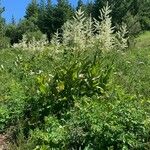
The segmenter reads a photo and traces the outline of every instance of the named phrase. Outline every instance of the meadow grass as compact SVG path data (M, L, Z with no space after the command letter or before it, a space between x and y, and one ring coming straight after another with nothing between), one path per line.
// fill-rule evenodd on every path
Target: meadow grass
M150 46L150 31L144 31L146 32L139 34L135 39L136 44L135 42L135 48L139 48L137 49L141 48L143 49L144 48L149 48Z

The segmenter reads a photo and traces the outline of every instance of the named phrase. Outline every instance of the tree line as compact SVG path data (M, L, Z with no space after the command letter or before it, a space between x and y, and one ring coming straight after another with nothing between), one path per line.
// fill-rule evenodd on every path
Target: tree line
M46 34L49 41L55 31L59 30L61 33L61 26L69 19L71 19L77 9L81 8L87 16L91 15L93 19L94 18L99 19L98 17L100 12L98 11L108 2L112 10L111 14L113 22L113 25L118 26L123 22L127 24L128 30L130 35L133 36L137 35L140 32L146 30L150 30L150 0L123 0L125 1L119 0L101 0L89 1L84 4L82 0L78 0L77 6L73 7L68 0L57 0L57 4L52 4L52 0L40 0L40 2L36 0L32 0L27 6L24 18L22 18L17 24L13 16L11 23L6 23L2 15L5 10L5 8L0 5L0 47L6 47L11 44L11 45L20 41L25 33L30 37L35 36L33 37L39 38L42 34Z

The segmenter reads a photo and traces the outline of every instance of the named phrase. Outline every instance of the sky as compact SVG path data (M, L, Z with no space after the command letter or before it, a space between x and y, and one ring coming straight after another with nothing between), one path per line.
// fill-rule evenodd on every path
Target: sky
M19 19L23 18L23 17L25 14L25 10L27 6L31 1L32 0L1 0L1 6L5 7L5 12L3 13L3 17L5 18L7 23L10 22L11 22L12 18L13 15L15 19L17 21L19 21ZM69 0L70 3L74 6L76 6L78 0ZM52 3L55 4L56 2L56 0L52 0ZM85 2L88 0L83 0L83 2Z

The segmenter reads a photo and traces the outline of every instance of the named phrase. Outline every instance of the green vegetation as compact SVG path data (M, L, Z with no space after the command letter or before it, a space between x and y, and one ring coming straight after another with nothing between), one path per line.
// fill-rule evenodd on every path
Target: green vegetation
M150 117L150 101L149 97L150 93L149 87L150 83L150 62L149 49L137 50L122 52L112 52L105 54L101 54L94 59L94 51L92 57L85 52L77 58L68 54L59 54L59 59L51 56L51 51L45 49L43 52L30 53L26 51L10 49L1 51L1 73L1 85L0 122L0 126L1 132L6 131L10 129L13 134L17 136L17 143L10 146L13 150L20 149L66 149L129 149L149 149Z
M138 35L135 40L135 47L138 48L149 48L150 46L150 32L149 31L145 31L145 32Z
M44 23L48 23L48 20L44 21L42 19L47 19L42 16L47 16L47 9L54 9L49 0L45 8L45 1L41 1L40 8L43 13L40 14L40 21L43 21L42 30L39 28L38 11L36 0L33 0L27 9L26 19L18 24L20 30L16 31L23 37L14 45L15 38L11 40L12 47L3 46L0 51L0 133L7 134L10 139L8 149L13 150L109 150L150 150L150 144L150 62L149 31L143 33L136 36L135 43L132 48L128 47L128 43L135 35L128 37L127 26L123 24L119 27L115 26L110 15L113 13L108 4L100 10L100 14L97 20L88 16L88 12L85 5L81 1L77 4L83 8L78 8L73 18L68 20L72 11L67 5L66 1L59 1L56 7L58 14L53 18L48 18L60 23L58 29L48 29ZM63 13L64 19L64 23L58 19L60 12L66 13L68 9L69 15ZM5 33L14 33L18 27L11 25L9 30ZM91 2L87 7L91 9L94 7ZM44 33L49 34L48 41ZM28 25L32 25L32 29ZM25 28L21 28L22 24ZM54 35L51 34L56 31Z
M81 7L85 12L86 16L90 16L98 20L102 20L98 17L100 13L99 10L108 3L112 11L111 13L112 19L112 25L117 27L113 30L117 31L115 30L123 23L127 24L128 32L129 36L135 36L141 32L141 31L145 31L150 30L150 0L126 0L122 2L122 0L90 0L85 4L82 0L78 0L78 4L75 8L71 6L68 0L57 0L57 3L54 5L51 0L42 0L38 1L36 0L32 0L27 7L25 16L17 24L14 17L12 17L12 22L8 24L5 23L5 19L2 17L2 13L6 10L0 5L0 37L0 47L7 47L11 44L17 43L23 39L23 35L33 32L41 32L47 36L49 41L51 40L53 34L58 30L59 33L61 33L61 27L66 21L71 19L74 15L76 10L77 10ZM1 29L3 29L3 33L1 34Z

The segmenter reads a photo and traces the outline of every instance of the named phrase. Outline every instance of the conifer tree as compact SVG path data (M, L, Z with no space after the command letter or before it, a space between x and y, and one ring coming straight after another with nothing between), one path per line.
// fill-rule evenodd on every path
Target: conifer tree
M130 24L129 21L129 19L132 23L131 22L131 27L127 27L129 28L133 31L135 27L134 26L136 24L137 26L137 23L139 27L137 27L136 26L136 30L139 28L138 30L140 31L140 25L141 27L142 25L144 30L144 26L147 26L148 28L149 21L150 15L149 17L150 11L150 1L148 0L123 0L125 1L119 0L95 0L94 13L94 17L98 19L97 17L100 9L108 2L110 6L112 11L111 14L113 19L113 25L120 24L124 21L125 22ZM132 26L133 25L133 29L131 28Z
M40 29L43 33L47 34L48 39L50 40L52 32L53 33L54 33L53 30L52 22L53 14L53 7L51 1L52 0L47 0L46 2L43 0L41 0L39 8L38 23L38 25Z
M45 0L41 0L39 6L39 10L41 14L43 10L44 11L45 11L46 5L46 4Z
M54 9L53 18L53 27L55 27L54 29L56 33L57 28L58 29L60 29L63 24L69 19L73 16L73 10L71 6L67 0L57 0L57 4Z
M38 7L37 0L32 0L32 1L28 6L26 10L26 13L25 18L29 19L31 17L37 17L38 15Z
M84 5L82 0L78 0L76 10L79 10L81 6L82 8L83 6Z
M14 16L12 16L11 23L11 24L15 25L16 23Z
M0 36L4 36L4 26L5 22L3 16L2 18L2 14L4 11L5 10L4 7L1 7L1 0L0 3Z
M0 1L0 48L4 48L9 46L9 40L6 36L6 27L5 20L2 16L2 14L5 10L4 7L1 7L1 0Z
M92 16L93 16L94 12L94 2L91 0L92 1L88 1L88 3L86 5L86 13L89 17L89 15Z
M46 18L45 20L46 16L46 5L45 0L41 0L39 6L39 10L38 19L38 23L37 21L38 26L42 32L45 32L45 28L44 30L45 26Z
M51 9L52 8L52 4L51 0L47 0L47 9Z
M54 8L53 8L51 0L47 0L46 10L46 14L45 18L46 16L44 26L45 26L44 29L45 31L43 32L46 32L48 38L50 41L51 36L54 32L53 19L53 12Z
M142 4L139 10L140 10L139 15L141 26L143 30L150 30L150 1L148 0L143 0Z

